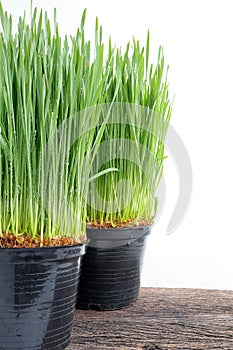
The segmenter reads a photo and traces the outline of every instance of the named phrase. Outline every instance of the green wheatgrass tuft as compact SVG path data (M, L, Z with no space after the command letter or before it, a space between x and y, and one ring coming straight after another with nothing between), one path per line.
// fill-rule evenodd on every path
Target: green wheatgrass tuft
M163 50L160 46L155 65L149 64L150 46L150 38L149 31L145 47L141 47L138 41L133 40L127 44L125 52L118 48L113 49L110 39L106 65L106 69L110 72L106 86L106 104L113 100L117 102L114 109L113 114L119 110L119 123L115 117L113 123L107 123L101 141L106 143L106 148L103 152L110 148L108 156L110 160L103 165L101 161L103 154L97 152L95 164L96 168L94 172L109 168L118 168L117 172L112 171L96 179L89 187L89 196L87 218L90 223L114 226L127 223L132 224L146 224L152 222L156 214L157 206L156 190L163 172L164 148L164 142L171 115L172 105L169 95L167 77L168 67L165 67ZM109 140L119 140L115 143ZM97 165L101 164L100 170ZM119 85L115 82L120 81Z
M17 32L13 33L11 16L4 12L0 2L0 165L0 235L11 233L17 237L26 234L34 238L40 236L41 241L59 236L66 237L73 237L76 241L85 236L86 218L86 201L89 179L89 165L86 160L86 154L99 145L95 140L95 129L82 135L77 129L78 139L72 145L71 149L66 150L66 139L59 143L59 139L56 135L56 131L62 124L67 127L63 134L67 139L67 146L74 126L82 126L83 120L79 120L74 123L66 121L72 116L79 118L77 112L86 108L106 101L106 89L105 82L110 79L107 71L103 68L104 60L103 45L97 36L93 55L90 42L85 39L84 26L86 11L84 11L76 36L61 38L56 20L56 11L54 11L54 22L52 26L46 12L34 10L29 25L26 20L26 14L19 18ZM69 222L70 218L64 211L64 198L71 209L73 221ZM95 125L94 113L87 118L87 124ZM57 181L55 176L58 165L60 170ZM52 149L47 149L48 145L52 145ZM96 23L96 34L99 29ZM60 150L61 144L65 147ZM101 126L99 132L103 133ZM48 164L46 157L48 152Z

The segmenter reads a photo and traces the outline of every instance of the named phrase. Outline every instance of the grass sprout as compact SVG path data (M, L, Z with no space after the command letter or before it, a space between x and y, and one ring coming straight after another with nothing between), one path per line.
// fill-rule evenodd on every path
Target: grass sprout
M86 11L84 11L76 36L61 38L56 20L56 10L54 14L54 23L51 23L46 12L40 11L36 8L32 11L30 23L26 22L26 15L19 18L17 32L12 32L12 17L4 11L0 2L0 167L0 235L10 233L16 236L27 234L35 237L40 234L41 240L58 236L73 237L77 240L85 235L86 221L86 201L88 190L90 167L86 155L98 148L105 126L99 127L99 136L96 140L95 124L99 122L96 113L78 113L88 107L105 103L107 96L106 82L111 80L110 73L104 69L104 47L101 40L100 29L97 21L95 32L95 45L91 48L91 42L85 39L84 28ZM109 171L107 170L99 174L94 174L93 180ZM79 131L85 129L85 125L90 126L84 134Z
M125 52L117 47L112 54L112 46L110 40L109 47L110 54L106 64L106 69L112 73L108 77L106 99L107 104L114 100L115 104L111 110L111 116L106 125L92 169L93 172L110 168L118 168L118 172L110 172L98 178L95 182L90 184L87 212L89 221L93 223L108 224L112 226L123 223L150 223L156 215L158 200L156 196L156 191L163 172L164 150L164 142L172 111L172 104L169 94L169 88L167 79L168 67L165 68L163 48L160 46L155 65L149 64L150 48L150 36L149 31L145 47L141 47L139 42L134 39L127 44ZM116 81L121 77L116 96Z

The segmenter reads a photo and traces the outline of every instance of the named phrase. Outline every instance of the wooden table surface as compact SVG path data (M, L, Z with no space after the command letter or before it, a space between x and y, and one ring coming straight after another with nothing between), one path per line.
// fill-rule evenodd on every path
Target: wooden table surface
M76 310L71 342L67 350L94 350L115 349L168 350L172 349L177 350L190 350L194 349L217 350L215 349L233 350L233 291L202 290L194 289L172 289L150 288L142 288L140 294L139 300L130 307L116 311L88 311Z

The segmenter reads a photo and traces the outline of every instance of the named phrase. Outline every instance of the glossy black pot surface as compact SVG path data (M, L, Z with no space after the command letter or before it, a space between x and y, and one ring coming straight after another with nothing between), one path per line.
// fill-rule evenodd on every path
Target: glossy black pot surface
M69 343L76 300L77 288L79 280L81 261L82 257L86 250L86 244L70 246L41 248L13 249L0 249L0 350L60 350L65 348Z
M77 300L77 308L84 309L111 310L119 309L127 306L138 299L140 284L140 276L146 244L147 238L151 231L151 225L143 227L103 229L97 228L87 228L87 236L90 241L86 254L83 259L80 281Z

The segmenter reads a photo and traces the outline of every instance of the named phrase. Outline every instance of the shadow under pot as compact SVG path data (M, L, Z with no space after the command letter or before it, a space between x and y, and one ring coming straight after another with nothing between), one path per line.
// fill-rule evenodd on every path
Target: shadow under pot
M82 267L77 299L77 308L84 309L109 310L116 310L127 306L138 299L140 284L140 277L143 261L146 243L147 238L151 231L151 225L128 228L113 228L109 229L101 228L87 228L87 236L90 241L86 254L83 259Z
M0 349L9 350L61 350L68 346L70 337L76 301L77 288L79 280L81 259L86 250L85 244L71 246L38 248L9 248L0 248Z

